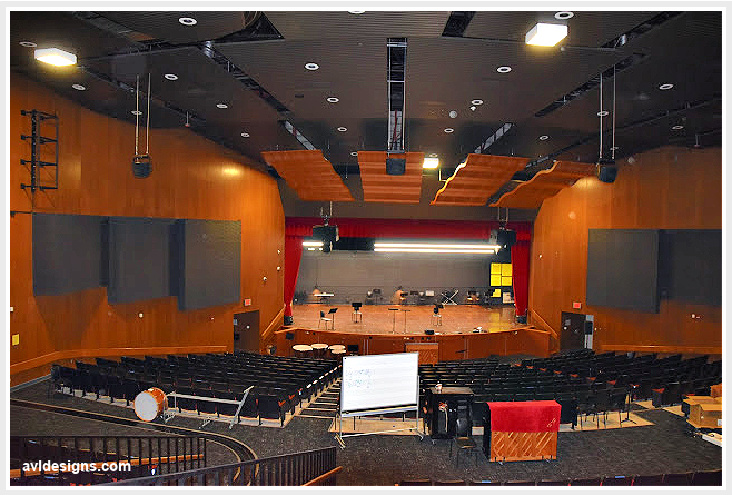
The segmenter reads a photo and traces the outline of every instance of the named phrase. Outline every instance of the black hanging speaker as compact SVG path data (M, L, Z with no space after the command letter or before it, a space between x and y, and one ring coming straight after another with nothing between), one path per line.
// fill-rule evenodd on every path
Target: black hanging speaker
M510 248L516 241L516 232L512 230L502 229L504 228L499 228L496 233L497 244L503 248Z
M387 175L391 175L398 176L405 174L406 166L406 158L386 158L386 171Z
M135 155L132 160L132 168L133 174L135 178L146 178L150 176L151 170L151 157L148 155Z
M617 173L617 169L615 165L615 161L610 159L600 159L596 165L596 174L599 180L603 182L610 183L614 182L616 178Z

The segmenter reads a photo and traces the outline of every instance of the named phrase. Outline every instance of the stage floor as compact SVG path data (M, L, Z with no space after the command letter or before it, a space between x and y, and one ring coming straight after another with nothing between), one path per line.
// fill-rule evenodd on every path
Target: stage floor
M318 329L325 329L326 322L330 331L332 322L320 321L320 311L328 312L329 308L338 308L335 318L335 331L362 334L391 334L424 335L424 329L434 329L437 334L449 334L472 333L473 329L480 327L486 332L496 332L525 327L515 323L515 309L511 306L489 308L476 305L464 305L446 306L440 310L442 325L435 325L432 320L433 306L404 306L374 305L364 306L359 310L363 315L361 323L353 323L353 309L350 305L332 306L317 304L293 305L294 327ZM396 312L389 308L399 308ZM332 315L326 315L329 319Z

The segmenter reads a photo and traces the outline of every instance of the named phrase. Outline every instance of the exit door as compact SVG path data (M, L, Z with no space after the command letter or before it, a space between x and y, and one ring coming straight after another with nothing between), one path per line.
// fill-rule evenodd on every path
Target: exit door
M562 312L561 320L562 322L562 328L560 342L561 350L570 350L581 349L585 347L585 329L586 315L564 312Z
M234 315L234 349L248 352L259 353L259 310Z

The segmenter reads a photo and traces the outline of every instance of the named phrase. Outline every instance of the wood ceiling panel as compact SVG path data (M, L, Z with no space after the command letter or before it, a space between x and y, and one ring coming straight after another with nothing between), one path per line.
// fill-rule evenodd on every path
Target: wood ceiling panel
M387 153L383 151L358 151L359 170L364 194L364 201L375 202L418 204L421 196L422 178L422 171L424 159L424 152L409 152L402 154L390 154L391 158L406 158L406 167L404 175L396 176L386 174L386 165Z
M595 172L595 164L569 161L556 161L551 169L543 170L535 174L532 179L521 184L513 190L507 193L491 206L518 208L539 208L544 199L555 195L563 188L570 187L580 178L593 176Z
M322 151L318 150L294 150L290 151L274 151L262 152L263 157L269 165L276 169L278 173L297 194L300 199L307 201L353 201L354 199L339 175L335 171L329 161L324 158Z
M437 191L435 198L430 204L437 205L484 206L489 197L493 195L503 184L512 178L515 172L524 168L528 162L528 158L494 156L471 153L466 160L465 165L457 168L453 176L449 178L441 189Z

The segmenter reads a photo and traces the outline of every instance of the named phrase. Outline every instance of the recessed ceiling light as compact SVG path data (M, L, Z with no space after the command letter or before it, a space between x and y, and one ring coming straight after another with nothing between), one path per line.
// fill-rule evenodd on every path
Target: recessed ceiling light
M142 112L138 110L132 110L131 113L133 115L138 116L142 115Z
M358 156L358 152L356 151L352 151L350 154L351 156L356 157Z
M307 62L304 67L308 70L314 71L319 69L319 65L317 63L311 62Z
M251 135L247 132L242 132L241 131L240 136L244 138L249 138L250 136Z
M82 91L86 90L86 87L80 84L76 83L73 83L71 87L76 90Z
M327 101L331 103L335 103L339 102L339 98L335 97L329 97L328 96Z
M470 107L471 111L475 111L476 109L476 107L474 106L472 106Z
M222 109L226 109L228 108L228 104L221 102L223 103L217 103L216 106L217 108Z
M548 47L552 47L567 36L567 26L563 24L545 23L539 21L526 35L525 40L526 44Z
M496 71L500 73L507 73L512 71L512 68L508 66L501 66L497 68Z
M606 110L602 110L604 111L598 111L596 115L599 117L604 117L609 115L609 112Z
M346 132L347 130L347 128L345 127L339 127L336 129L340 132Z
M20 45L27 48L36 48L37 46L37 44L33 42L29 41L22 41L18 43L20 44Z
M555 19L561 20L565 20L570 19L574 17L574 13L570 11L559 11L554 14Z
M478 106L483 104L484 103L482 99L473 99L471 103L474 106Z
M682 125L675 125L670 129L675 130L680 130L684 129L684 126Z
M197 20L195 18L189 17L181 17L178 19L179 23L180 23L186 26L193 26L197 24Z
M444 131L446 133L450 133L454 132L454 129L452 128L445 128Z
M674 86L674 84L670 83L664 83L659 86L660 91L661 90L669 90L673 88Z
M449 117L454 119L455 118L458 116L457 111L453 110L451 110L448 114Z
M355 14L361 14L365 12L366 11L360 10L349 10L348 13Z
M45 49L36 49L34 52L34 58L40 61L56 66L69 66L77 63L77 58L75 54L56 48L47 48Z
M549 136L547 135L543 135L539 137L539 141L540 140L544 141L549 139Z
M168 80L173 81L178 80L178 76L176 74L172 73L167 73L163 76Z

